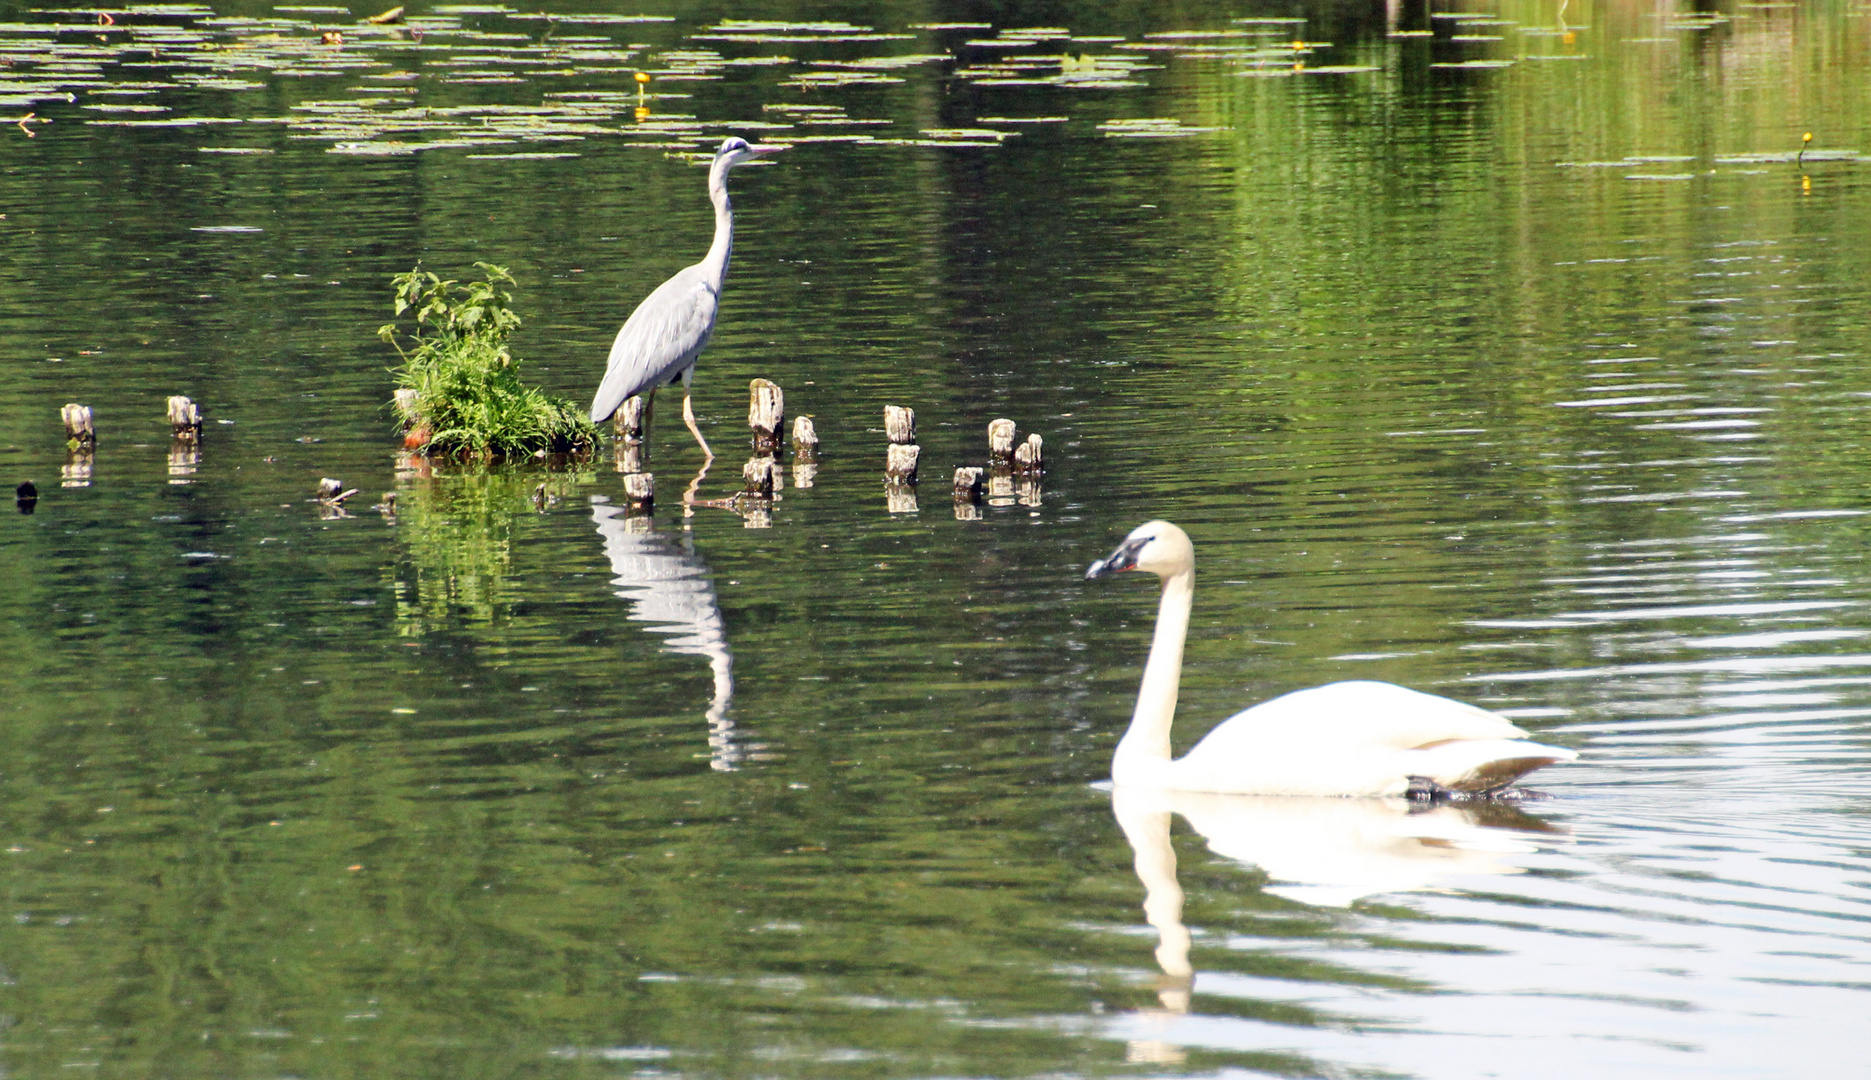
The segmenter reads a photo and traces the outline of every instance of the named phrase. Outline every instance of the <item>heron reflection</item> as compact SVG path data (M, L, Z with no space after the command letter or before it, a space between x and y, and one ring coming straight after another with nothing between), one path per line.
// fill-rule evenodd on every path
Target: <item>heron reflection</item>
M650 530L649 518L627 516L624 509L597 497L593 499L593 518L615 577L611 584L620 587L616 595L631 602L630 620L647 623L649 632L671 635L661 645L666 653L706 657L713 677L713 697L706 711L711 768L732 772L746 756L746 749L736 744L734 724L727 714L733 697L732 656L725 633L724 621L705 565L693 551L686 532L682 544Z
M1345 908L1363 896L1435 889L1457 876L1522 873L1511 857L1534 853L1558 832L1551 826L1504 803L1447 804L1426 808L1403 799L1331 798L1231 795L1119 786L1112 791L1112 810L1134 853L1134 869L1145 890L1145 919L1160 935L1155 957L1165 976L1158 993L1162 1008L1148 1013L1164 1020L1188 1012L1194 983L1190 933L1182 920L1184 898L1170 837L1172 815L1181 815L1217 855L1259 867L1271 879L1260 891L1308 905ZM1179 1048L1154 1038L1132 1043L1134 1061L1170 1061L1179 1058Z

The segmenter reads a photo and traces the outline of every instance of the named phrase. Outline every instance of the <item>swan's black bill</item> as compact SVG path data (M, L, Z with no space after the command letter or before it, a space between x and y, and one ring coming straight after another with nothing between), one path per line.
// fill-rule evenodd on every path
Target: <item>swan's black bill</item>
M1143 546L1152 541L1154 537L1129 538L1103 559L1096 561L1089 566L1085 576L1088 581L1115 573L1137 569L1136 556Z

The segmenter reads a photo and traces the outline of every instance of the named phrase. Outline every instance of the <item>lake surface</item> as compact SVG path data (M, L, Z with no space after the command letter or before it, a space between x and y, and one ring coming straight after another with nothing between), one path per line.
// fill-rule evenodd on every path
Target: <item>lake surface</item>
M555 1L553 18L494 7L412 7L405 24L360 25L373 10L243 3L56 10L0 3L0 475L38 485L36 504L0 524L0 1060L9 1076L234 1077L1847 1076L1871 1053L1871 367L1871 9L1864 4L1313 6L770 4L754 10ZM403 457L390 418L389 277L414 265L469 278L478 259L513 269L529 377L582 402L636 300L708 245L701 155L729 133L793 145L770 166L735 173L736 260L694 400L720 456L702 497L737 488L748 380L773 378L824 439L815 477L758 515L679 503L699 456L664 394L649 450L660 500L633 518L608 446L591 463L472 468ZM1084 565L1151 516L1188 527L1200 561L1177 747L1250 702L1336 678L1381 678L1487 705L1583 758L1539 773L1520 811L1411 813L1380 801L1148 798L1100 786L1133 701L1155 600L1145 581L1082 581ZM1044 481L958 513L948 474L981 463L995 417L1044 436ZM924 467L913 510L884 492L884 405L916 409ZM162 399L189 394L208 414L199 454L171 448ZM66 401L96 410L95 454L68 455L58 420ZM310 501L321 476L361 489L341 514Z

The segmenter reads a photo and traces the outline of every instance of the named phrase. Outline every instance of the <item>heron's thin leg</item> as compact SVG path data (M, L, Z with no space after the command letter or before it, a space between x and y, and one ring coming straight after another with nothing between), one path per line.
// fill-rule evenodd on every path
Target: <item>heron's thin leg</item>
M692 411L691 395L685 378L685 392L683 410L685 424L704 452L706 463L712 463L714 456L708 444L700 432Z
M683 412L685 424L704 452L704 462L684 493L684 517L692 516L695 499L700 486L714 459L712 451L700 432L693 415L691 386L693 371L692 367L683 372L684 397Z

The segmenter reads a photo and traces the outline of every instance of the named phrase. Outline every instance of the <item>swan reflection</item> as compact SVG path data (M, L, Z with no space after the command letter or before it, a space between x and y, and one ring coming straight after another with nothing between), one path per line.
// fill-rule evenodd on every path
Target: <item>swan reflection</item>
M1341 907L1375 894L1432 889L1457 876L1521 873L1510 857L1534 853L1557 832L1553 827L1506 804L1444 805L1425 808L1403 799L1331 798L1231 795L1118 786L1112 790L1113 813L1133 850L1135 871L1145 890L1145 919L1160 935L1155 957L1165 976L1158 995L1162 1008L1145 1014L1166 1019L1189 1011L1195 973L1189 958L1192 936L1182 920L1184 898L1170 837L1172 815L1182 815L1216 854L1261 868L1271 880L1260 891L1314 906ZM1154 1039L1131 1044L1132 1061L1176 1061L1181 1049Z
M733 771L747 754L735 741L734 723L726 716L733 696L732 657L725 634L725 626L707 569L689 545L686 532L683 545L650 530L650 518L626 516L625 509L594 496L592 515L615 577L611 584L620 587L616 595L631 602L630 620L651 624L649 632L672 635L662 645L663 652L707 658L713 678L713 697L706 711L711 767L719 771Z

